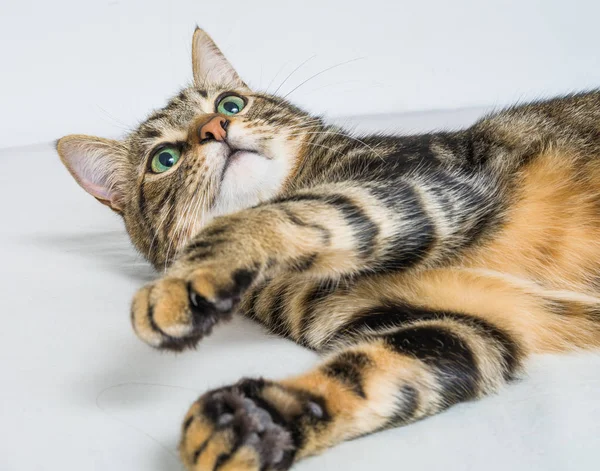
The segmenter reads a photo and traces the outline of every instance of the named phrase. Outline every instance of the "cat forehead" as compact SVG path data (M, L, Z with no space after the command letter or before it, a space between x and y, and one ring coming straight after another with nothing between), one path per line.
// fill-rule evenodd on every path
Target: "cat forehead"
M193 87L189 87L181 91L168 102L164 107L154 111L150 115L138 128L134 133L133 138L144 141L156 139L162 137L171 130L180 130L186 128L192 119L199 114L210 112L212 105L211 95L219 92L215 91L210 91Z

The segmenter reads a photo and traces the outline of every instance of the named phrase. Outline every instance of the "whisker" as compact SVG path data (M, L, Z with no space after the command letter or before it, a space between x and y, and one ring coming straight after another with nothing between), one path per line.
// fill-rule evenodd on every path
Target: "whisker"
M106 110L100 106L96 105L97 108L102 112L111 120L121 129L129 133L134 131L134 128L133 128L129 125L121 121L116 118Z
M370 150L381 159L383 160L383 156L371 146L360 139L335 129L329 129L331 130L320 132L309 132L297 133L300 134L324 134L322 135L331 134L336 134L341 136L352 140L359 143L364 146ZM295 134L289 135L294 136Z
M267 86L265 90L266 95L267 94L269 89L275 80L283 70L285 67L287 63L284 63L273 77Z
M361 84L361 88L367 86L370 88L381 88L385 86L382 83L373 81L368 82L363 80L343 80L338 82L330 83L326 84L312 89L305 92L305 96L323 89L337 86L341 85L354 84ZM348 91L348 89L344 89L343 91Z
M275 95L287 81L290 77L304 66L308 62L316 57L316 55L313 55L304 61L288 74L285 78L277 88L272 94Z
M325 145L311 142L306 142L306 145L322 148L340 155L343 155L341 151ZM308 162L309 158L304 158L301 163L298 167L296 171L296 175L300 175L306 166Z
M285 95L284 94L283 99L285 99L291 94L310 81L326 72L331 70L356 61L364 59L364 57L361 57L353 59L340 63L336 64L321 71L315 74L302 82Z
M163 225L167 218L170 214L173 209L172 207L168 207L170 208L165 212L164 216L160 219L158 225L154 231L154 235L151 241L148 251L147 259L150 259L150 255L152 251L155 241L157 241L158 236L161 230Z
M183 215L185 215L187 211L187 207L191 204L191 200L188 200L184 205L186 209L178 216L175 226L175 229L172 231L166 254L165 256L164 271L166 271L171 251L171 246L173 245L173 241L180 233L180 226L184 220ZM184 186L178 191L185 192L189 186L189 184Z

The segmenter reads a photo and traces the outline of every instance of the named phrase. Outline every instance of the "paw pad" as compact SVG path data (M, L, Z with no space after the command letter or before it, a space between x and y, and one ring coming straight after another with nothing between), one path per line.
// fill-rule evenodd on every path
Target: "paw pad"
M189 455L195 462L212 462L210 456L203 456L204 453L216 453L224 466L229 460L232 464L242 457L247 461L250 455L251 461L256 464L256 469L281 470L288 469L292 462L295 450L290 426L274 406L257 396L248 395L248 389L239 384L234 386L207 393L191 410L192 416L185 422L181 448L184 463ZM199 446L194 435L211 437ZM200 430L188 426L192 417L197 417L194 423L199 424ZM220 447L211 446L211 442L220 443ZM199 449L201 450L198 456L193 455Z

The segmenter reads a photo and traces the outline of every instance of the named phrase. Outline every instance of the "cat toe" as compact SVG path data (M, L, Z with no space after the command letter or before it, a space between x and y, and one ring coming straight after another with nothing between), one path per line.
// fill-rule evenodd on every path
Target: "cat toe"
M167 276L140 289L133 299L131 313L132 324L135 332L143 341L156 348L178 351L194 347L205 336L210 334L214 326L219 322L229 320L237 307L243 293L253 280L254 274L246 270L235 271L232 275L224 269L210 269L205 267L188 272L177 273L178 276Z
M295 448L289 425L272 405L248 392L257 388L248 388L248 381L255 381L260 384L262 380L247 380L234 386L207 393L201 400L192 407L184 424L180 451L184 462L188 468L196 470L209 469L217 463L219 469L266 470L285 470L291 466Z
M196 346L201 338L211 333L212 327L219 321L218 313L209 306L199 306L197 298L193 304L189 288L189 284L186 280L175 278L164 278L143 288L135 295L132 305L131 316L132 324L137 335L144 341L155 348L179 351Z

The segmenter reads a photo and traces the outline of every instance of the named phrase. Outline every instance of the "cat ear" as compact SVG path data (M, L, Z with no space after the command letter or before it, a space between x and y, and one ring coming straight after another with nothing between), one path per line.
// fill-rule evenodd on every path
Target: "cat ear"
M123 212L125 204L124 184L126 179L128 165L125 151L122 144L118 141L83 135L69 135L58 140L56 146L59 156L64 164L80 186L102 203L119 213Z
M228 88L248 88L246 84L242 81L234 69L221 52L207 33L197 27L193 35L192 48L192 59L194 82L196 87L206 89L207 87L216 86Z

